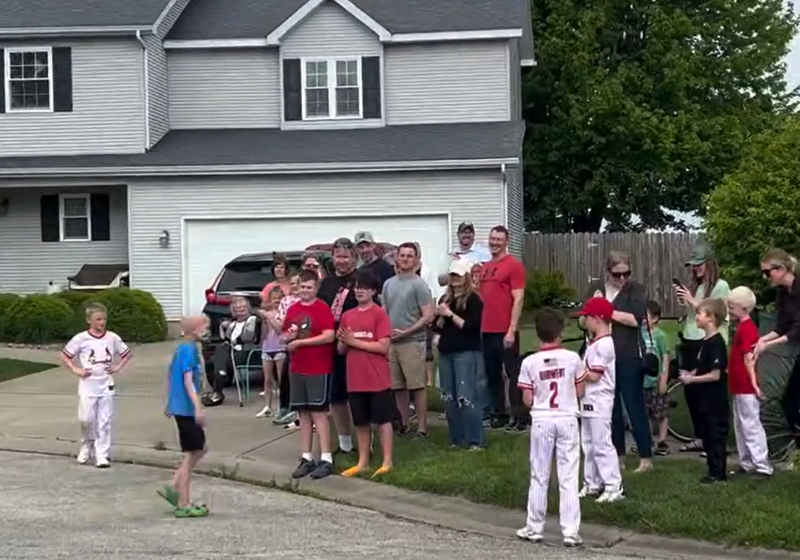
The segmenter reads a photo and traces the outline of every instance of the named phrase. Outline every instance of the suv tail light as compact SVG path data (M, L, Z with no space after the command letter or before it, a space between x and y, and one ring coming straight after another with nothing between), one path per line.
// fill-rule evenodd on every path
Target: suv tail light
M229 305L232 300L228 297L222 296L218 296L215 291L211 287L205 291L205 296L207 303L214 305Z

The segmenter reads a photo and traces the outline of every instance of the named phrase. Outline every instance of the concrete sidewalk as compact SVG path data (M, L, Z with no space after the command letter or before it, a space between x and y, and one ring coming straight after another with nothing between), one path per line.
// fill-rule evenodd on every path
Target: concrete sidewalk
M268 420L254 418L260 403L256 392L254 402L240 409L230 397L224 406L209 410L208 438L211 451L201 464L203 472L236 480L281 487L415 521L481 534L514 538L514 531L524 523L524 512L473 503L456 498L412 492L379 483L334 477L318 482L307 479L292 481L290 474L296 465L298 444L296 435L275 426ZM113 456L116 461L171 468L179 458L173 422L164 417L163 385L174 342L138 347L130 367L120 375L118 383L116 434ZM76 418L76 379L65 370L58 368L0 384L0 396L5 404L0 409L0 449L19 452L70 455L76 454L79 432ZM748 558L768 560L774 558L800 558L800 555L772 551L732 549L709 544L636 534L626 530L583 524L581 533L589 547L613 549L615 553L664 558ZM58 364L58 354L51 351L0 348L0 357ZM548 521L549 539L557 541L558 520Z

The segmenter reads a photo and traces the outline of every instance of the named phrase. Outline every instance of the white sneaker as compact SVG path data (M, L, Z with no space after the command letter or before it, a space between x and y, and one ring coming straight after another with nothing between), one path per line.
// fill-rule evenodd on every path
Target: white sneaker
M260 412L256 414L257 419L258 418L263 418L272 416L272 411L270 407L269 406L265 406Z
M99 468L108 468L110 467L110 463L108 459L106 458L101 457L96 460L96 467Z
M583 485L579 493L579 499L590 498L597 498L603 493L602 489L593 489Z
M563 540L563 545L570 548L579 547L583 545L583 539L577 534L572 535L564 535Z
M92 452L91 445L83 444L80 449L79 453L77 456L77 462L82 465L87 464L91 458Z
M523 540L527 540L531 542L538 543L543 542L543 534L534 532L533 530L526 526L516 532L517 537Z
M606 491L595 501L598 503L612 503L620 501L625 498L624 491L622 489L615 491Z
M259 396L264 397L266 393L264 392L266 391L261 391L259 394Z

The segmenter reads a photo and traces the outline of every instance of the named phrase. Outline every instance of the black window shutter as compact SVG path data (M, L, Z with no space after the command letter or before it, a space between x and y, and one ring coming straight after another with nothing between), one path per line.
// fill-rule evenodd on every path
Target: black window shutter
M60 242L60 223L59 200L58 195L45 195L40 197L41 233L41 238L42 242Z
M283 59L284 117L284 121L297 121L302 120L302 100L301 59Z
M92 194L90 198L91 228L91 241L110 241L110 198L108 194Z
M73 87L72 66L71 47L57 47L52 49L53 63L53 106L54 112L72 112L73 108Z
M381 118L381 82L380 57L364 57L361 62L363 95L363 117L366 119L374 119Z
M5 113L5 73L4 64L5 60L4 49L0 49L0 114Z

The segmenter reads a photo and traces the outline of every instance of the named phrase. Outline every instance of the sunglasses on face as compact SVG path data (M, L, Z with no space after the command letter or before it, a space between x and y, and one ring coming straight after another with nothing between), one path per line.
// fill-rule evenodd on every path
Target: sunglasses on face
M775 267L772 267L768 268L762 269L762 274L763 274L765 278L769 278L771 276L771 272L776 269Z
M631 276L631 272L629 269L628 271L618 272L613 271L609 271L609 273L612 277L616 279L621 279L628 278Z

